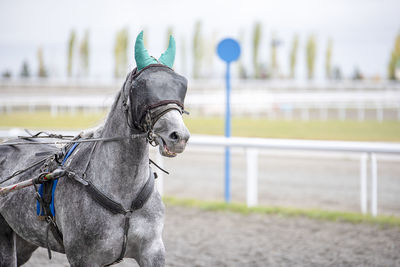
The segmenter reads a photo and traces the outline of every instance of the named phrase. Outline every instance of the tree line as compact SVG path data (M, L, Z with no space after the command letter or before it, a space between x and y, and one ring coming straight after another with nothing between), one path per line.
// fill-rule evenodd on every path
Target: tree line
M242 59L238 65L240 78L244 79L251 78L257 79L284 78L294 79L297 77L296 70L299 55L300 39L298 34L294 35L290 44L288 58L289 67L286 73L282 71L278 58L278 52L282 44L276 33L272 32L269 48L270 53L269 60L261 60L260 52L262 41L263 25L256 22L251 33L251 56L252 66L246 66ZM212 71L213 58L215 58L216 34L211 38L207 38L203 35L202 22L198 20L194 26L194 30L191 40L192 64L191 71L193 79L207 78ZM71 29L67 43L67 59L66 74L68 78L77 78L88 77L90 73L90 33L87 29L79 40L76 30ZM116 32L113 51L114 65L113 77L118 78L124 77L128 70L129 44L133 39L129 35L129 28L124 28ZM310 34L304 41L305 52L304 50L307 78L311 80L315 77L315 65L317 54L317 44L316 35ZM40 46L37 50L37 73L32 75L28 62L24 60L18 77L23 78L35 77L46 78L49 74L44 59L44 49ZM395 80L400 80L400 32L396 37L388 65L388 79ZM328 39L326 45L324 58L326 79L342 79L342 74L338 66L332 66L332 60L334 47L333 39ZM187 70L187 53L184 39L180 43L181 69ZM168 44L169 35L173 34L173 27L167 27L165 44ZM364 78L359 69L356 69L353 74L354 79ZM2 78L10 78L13 74L7 70L2 73ZM238 41L243 43L244 35L242 31ZM145 45L147 40L145 35ZM209 69L208 73L204 69Z

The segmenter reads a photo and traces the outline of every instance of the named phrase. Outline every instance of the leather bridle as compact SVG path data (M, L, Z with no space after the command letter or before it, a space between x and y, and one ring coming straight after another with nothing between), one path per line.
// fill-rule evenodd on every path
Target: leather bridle
M130 106L131 104L131 92L136 88L130 85L128 95L125 94L125 90L126 80L132 82L138 74L146 68L144 68L138 73L134 73L137 71L135 70L129 75L133 75L133 77L127 77L122 88L121 94L123 98L122 101L122 109L125 115L127 125L131 130L133 132L146 133L146 138L150 145L157 146L158 144L153 131L154 126L159 119L168 112L173 110L177 110L181 115L190 113L184 109L184 104L178 101L174 100L164 100L152 105L146 105L144 109L144 114L141 119L137 121L133 118Z

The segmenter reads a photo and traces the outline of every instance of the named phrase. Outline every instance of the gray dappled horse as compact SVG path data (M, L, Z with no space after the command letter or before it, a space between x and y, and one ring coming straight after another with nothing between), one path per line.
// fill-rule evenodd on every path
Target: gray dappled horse
M75 175L75 179L64 177L59 179L54 198L56 223L63 236L62 243L57 242L51 232L46 231L47 223L37 219L35 207L34 187L28 187L0 197L0 266L19 266L27 262L36 248L49 246L54 251L65 253L71 266L106 266L123 257L133 258L142 266L164 266L165 252L162 237L164 207L159 193L152 189L143 206L138 209L129 209L143 187L154 178L149 167L149 141L159 144L159 152L164 156L172 157L183 151L190 135L182 120L183 104L188 81L171 69L175 55L175 42L171 36L168 50L157 60L149 56L143 44L143 32L136 38L135 49L135 59L138 67L129 74L106 119L104 125L87 134L84 138L102 138L123 137L123 140L80 143L65 163L64 168ZM58 152L58 148L52 145L41 144L37 145L0 145L0 181L15 171L25 168L31 163ZM83 184L88 182L113 201L120 203L123 209L122 213L114 213L100 205L88 192ZM1 185L9 185L38 175L39 165ZM18 139L18 141L30 143L39 141ZM48 244L45 240L48 233Z

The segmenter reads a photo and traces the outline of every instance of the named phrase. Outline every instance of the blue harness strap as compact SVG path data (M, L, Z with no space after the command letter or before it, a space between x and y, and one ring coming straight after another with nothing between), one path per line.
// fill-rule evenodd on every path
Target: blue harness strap
M58 179L55 179L53 182L51 193L51 198L50 209L53 217L55 216L54 199L54 195L55 191L58 181ZM66 155L65 155L61 164L63 167L66 161L70 156L78 145L80 143L74 143L72 147L69 150ZM44 207L41 207L40 203L41 202L37 201L37 215L40 216L45 216L44 211ZM38 191L38 192L42 198L43 196L43 190L44 184L41 184Z

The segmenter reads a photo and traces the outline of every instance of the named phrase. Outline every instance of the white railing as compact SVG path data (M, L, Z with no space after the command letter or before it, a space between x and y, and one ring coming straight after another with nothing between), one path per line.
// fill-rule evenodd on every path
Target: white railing
M247 206L251 207L258 205L258 149L270 149L316 151L347 152L356 152L361 153L360 164L360 200L361 212L366 215L367 211L368 197L367 186L368 186L367 179L368 158L370 159L371 177L371 206L370 211L373 216L377 216L378 212L378 181L376 153L400 154L400 143L364 142L332 141L303 140L281 139L246 138L238 137L229 138L218 136L204 136L196 135L191 137L188 145L193 146L226 147L240 147L246 149L247 175L246 187L247 196L246 194ZM158 161L162 166L162 157L158 157Z
M343 120L351 118L360 120L371 119L380 121L387 120L400 120L400 91L396 89L378 90L352 90L348 91L334 90L327 91L322 90L318 91L309 90L279 91L249 88L232 91L232 114L253 116L255 117L266 116L270 119L283 118L289 120L296 119L307 120L314 119L327 120L331 118ZM52 116L56 116L60 111L73 113L79 110L90 111L107 110L114 101L115 91L105 92L95 92L88 88L79 90L75 89L74 93L64 92L61 87L49 92L37 90L33 93L28 90L17 92L0 90L0 112L10 113L16 110L22 110L32 112L43 109L51 111ZM203 91L188 91L185 106L194 114L205 116L216 116L224 114L224 91L220 89L212 90L208 89Z
M367 188L367 177L368 159L370 159L371 177L371 206L370 211L373 216L378 215L378 185L377 162L376 153L400 154L400 143L366 142L330 141L304 140L280 139L249 138L235 137L228 138L219 136L211 136L195 135L191 137L188 146L225 147L240 147L246 149L247 165L247 204L249 207L258 205L258 149L298 150L309 151L355 152L361 153L360 162L360 200L361 212L366 215L367 211L368 195ZM0 138L8 138L26 134L23 130L19 129L0 130ZM158 187L161 194L163 191L163 178L161 174L158 180ZM78 132L63 131L62 134L71 135L76 135ZM157 158L158 164L163 165L163 157L159 156Z

